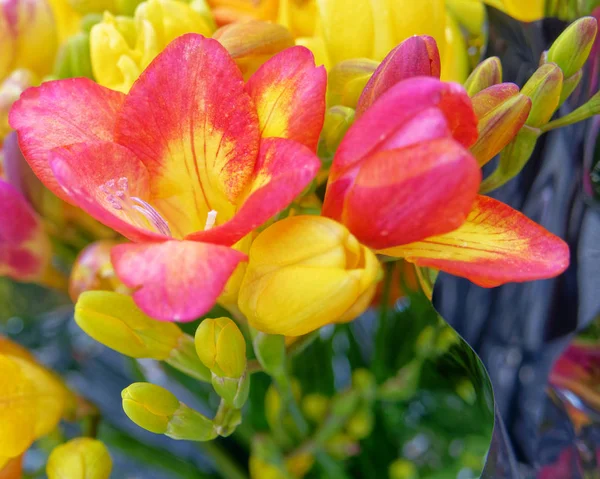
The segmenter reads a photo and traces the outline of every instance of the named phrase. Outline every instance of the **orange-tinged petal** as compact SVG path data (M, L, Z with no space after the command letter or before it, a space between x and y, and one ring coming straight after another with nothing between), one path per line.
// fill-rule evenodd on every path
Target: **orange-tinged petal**
M125 244L114 247L111 255L113 264L119 277L128 287L136 289L133 298L142 311L154 318L167 321L191 321L205 313L212 307L223 290L228 279L236 268L237 264L246 258L245 254L227 247L198 242L173 240L159 243Z
M327 77L324 67L315 67L313 54L305 47L297 46L285 50L266 62L250 79L247 85L247 90L256 104L261 130L262 138L274 137L287 138L300 142L315 152L324 120Z
M373 155L364 161L345 199L342 221L362 244L378 249L418 241L431 236L452 231L462 224L470 211L481 181L480 169L472 155L454 140L444 138L417 144L403 149L387 151Z
M148 171L130 150L115 143L105 142L90 142L77 144L52 150L50 163L57 180L72 201L93 217L134 241L140 241L164 238L166 233L158 230L156 225L150 221L152 210L145 214L139 209L144 205L137 200L148 201L150 192Z
M271 138L263 140L251 187L240 209L231 220L219 226L189 235L186 239L208 242L230 246L288 206L315 177L321 164L316 155L306 147L294 141L278 138Z
M182 236L204 228L208 212L214 210L218 212L217 225L232 218L238 200L251 180L259 148L259 123L252 100L245 91L241 73L223 46L213 39L207 39L197 34L186 34L173 41L148 67L133 86L124 103L117 126L116 140L130 149L146 166L149 172L152 204L172 222L171 228Z
M124 98L123 94L105 88L88 79L77 78L47 82L38 87L27 89L12 107L9 117L9 123L18 133L21 150L35 173L50 190L62 199L69 201L68 197L55 179L49 164L49 153L52 148L89 141L113 141L116 116Z
M384 93L397 83L408 78L419 76L425 76L440 77L440 57L435 39L429 36L422 35L408 38L395 48L387 55L374 73L365 87L357 105L357 116L359 116Z
M0 479L22 479L22 469L23 455L10 459L4 457L0 455Z
M569 249L566 243L517 211L507 205L488 197L479 195L466 222L458 229L444 235L437 236L415 243L382 250L381 253L393 256L400 256L418 265L439 269L455 275L464 277L483 287L493 287L509 282L520 282L554 277L562 273L569 265Z

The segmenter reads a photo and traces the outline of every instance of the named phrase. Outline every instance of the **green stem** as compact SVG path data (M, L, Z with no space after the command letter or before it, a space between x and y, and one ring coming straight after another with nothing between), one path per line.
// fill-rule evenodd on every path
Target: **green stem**
M221 477L229 479L248 479L248 475L240 467L225 450L214 441L209 441L202 443L198 443L200 447L212 460Z
M600 113L600 92L597 92L588 102L570 113L541 127L542 132L546 132L558 128L580 122Z
M304 438L308 434L309 430L308 424L299 407L294 396L290 380L286 372L273 377L285 408L282 408L282 412L286 410L289 412L296 426L301 437Z
M378 381L383 380L386 368L385 364L386 360L386 350L385 345L387 333L387 327L388 305L393 277L393 270L396 263L385 263L385 273L382 293L380 302L378 328L376 336L376 342L374 362L374 373Z

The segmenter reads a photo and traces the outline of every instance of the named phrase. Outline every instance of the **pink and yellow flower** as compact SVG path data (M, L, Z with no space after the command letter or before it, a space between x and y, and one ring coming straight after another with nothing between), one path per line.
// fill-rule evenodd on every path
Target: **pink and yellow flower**
M437 68L431 69L430 77L415 77L414 74L426 74L436 56L426 42L414 40L411 48L423 52L409 60L393 51L374 74L359 101L361 115L347 132L334 157L322 214L345 224L361 243L385 255L401 257L417 265L434 268L467 278L481 286L492 287L511 281L525 281L556 276L567 268L569 261L568 245L517 211L494 199L478 195L481 178L480 166L469 149L478 140L478 118L466 91L458 84L441 82L436 78ZM511 130L516 133L528 116L520 110L512 122L519 125Z
M219 42L191 33L174 40L145 70L126 96L82 78L49 82L25 91L10 113L11 126L18 132L20 147L33 170L50 190L136 243L115 246L112 251L112 263L123 284L135 290L133 297L142 310L151 316L165 320L191 320L210 309L244 254L232 249L232 245L286 207L312 181L321 163L314 153L324 117L326 76L323 68L316 68L311 53L301 46L288 49L268 60L245 84L240 70Z

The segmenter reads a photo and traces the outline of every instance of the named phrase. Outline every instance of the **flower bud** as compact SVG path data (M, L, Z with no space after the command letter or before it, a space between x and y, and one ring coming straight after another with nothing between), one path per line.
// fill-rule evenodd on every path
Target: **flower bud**
M325 217L309 216L293 216L277 222L259 234L250 249L248 268L240 290L239 306L251 325L264 333L299 337L326 324L352 320L366 309L374 293L376 284L380 277L380 266L374 254L356 240L343 225Z
M54 73L59 78L87 77L93 79L92 67L90 53L90 38L88 33L81 32L70 37L61 47L56 60Z
M44 0L7 0L2 3L0 10L0 79L4 78L10 71L19 68L27 69L41 77L51 72L58 44L57 28L50 4Z
M355 455L360 451L360 447L354 439L348 435L343 433L338 433L334 435L326 442L325 447L328 453L336 459L340 461L344 460Z
M547 61L555 63L562 69L565 78L569 78L582 68L588 57L594 42L597 32L598 27L596 19L592 17L585 17L577 20L567 27L555 41L549 50L547 56Z
M246 80L264 63L277 53L287 48L294 46L294 39L288 30L281 25L260 21L253 21L249 22L229 24L216 31L213 38L219 41L227 50L237 64Z
M124 411L131 420L142 428L157 434L163 434L173 439L203 441L214 439L217 435L212 421L182 403L171 393L162 387L148 383L134 383L123 390L121 394Z
M349 418L346 427L347 434L354 440L361 440L367 438L371 433L373 429L375 420L373 410L367 406L363 406Z
M316 393L308 394L302 399L302 409L307 418L314 422L316 424L322 423L328 412L330 403L330 399L326 396Z
M467 92L471 97L485 89L502 82L502 73L503 75L501 60L497 57L491 57L478 64L467 79L464 85Z
M92 243L82 250L76 259L70 274L69 285L69 294L73 302L76 302L79 296L86 291L113 291L125 294L128 292L128 288L117 277L111 262L110 253L112 247L118 244L118 242L109 240L103 240Z
M423 35L419 36L413 36L405 40L388 54L377 68L367 83L358 101L355 114L359 116L382 95L395 84L405 79L417 76L427 76L440 77L440 55L435 41L431 36Z
M157 321L143 313L135 304L130 296L107 291L89 291L81 294L75 306L75 321L86 333L97 341L127 356L137 358L150 358L158 360L166 360L178 345L183 334L179 327L173 323Z
M517 134L527 119L531 108L531 100L526 96L520 93L518 86L510 83L503 83L488 88L478 93L472 98L473 108L478 119L478 128L479 136L477 141L471 148L471 152L481 166L487 163L507 145Z
M534 73L521 90L521 94L525 95L531 99L532 105L526 124L533 127L538 127L547 123L552 117L559 105L559 102L563 88L563 75L562 70L555 64L551 63L547 63L543 65Z
M0 145L2 141L11 130L8 121L8 114L12 105L19 97L24 90L37 83L37 78L31 71L24 69L17 69L10 73L0 84Z
M355 111L351 108L339 105L329 108L326 112L323 128L320 139L320 146L319 157L332 158L337 148L355 119Z
M246 369L246 344L243 335L234 321L225 317L215 319L207 318L200 323L195 335L195 347L200 360L215 374L220 377L239 378L243 375Z
M480 193L486 193L498 188L516 176L523 168L531 156L535 147L537 140L541 133L539 129L524 126L515 138L502 152L496 170L482 181L480 188Z
M366 85L378 66L378 62L366 59L355 59L343 61L337 64L330 70L328 78L327 100L327 104L332 106L339 105L356 108L359 99Z
M581 69L574 74L570 77L563 80L563 85L561 94L559 102L559 107L567 100L579 84L583 76L583 70Z
M418 470L414 463L408 460L404 459L397 459L390 465L389 470L389 479L418 479L419 475Z
M109 452L103 443L95 439L89 438L76 438L54 448L49 457L46 467L46 472L49 479L61 479L67 477L71 479L109 479L112 468L112 461Z
M272 376L278 376L285 372L286 349L285 338L280 335L272 335L258 332L253 339L253 347L257 358L266 373Z

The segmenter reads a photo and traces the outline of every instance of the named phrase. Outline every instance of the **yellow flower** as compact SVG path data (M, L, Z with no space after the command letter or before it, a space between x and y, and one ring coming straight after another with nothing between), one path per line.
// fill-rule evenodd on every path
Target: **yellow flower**
M109 452L102 442L91 438L77 438L56 447L50 454L46 467L46 472L49 479L61 479L65 478L74 479L109 479L112 468L112 461Z
M127 93L133 83L152 60L175 38L186 33L194 32L209 36L214 32L210 21L204 14L197 11L190 4L174 0L148 0L137 7L133 18L124 16L114 16L107 12L104 15L103 21L93 26L90 33L90 48L92 68L96 81L101 85Z
M482 0L487 4L504 12L520 21L526 22L530 22L538 20L544 17L545 0ZM479 0L471 0L472 2Z
M257 236L250 249L248 266L240 291L238 305L252 326L265 333L299 337L328 323L349 321L361 314L370 304L380 273L380 266L374 254L356 240L343 225L324 217L310 216L294 216L275 223Z
M27 450L34 441L52 431L57 425L68 403L69 393L63 383L49 371L37 363L26 350L4 337L0 337L0 464L4 464L11 458L17 457Z

